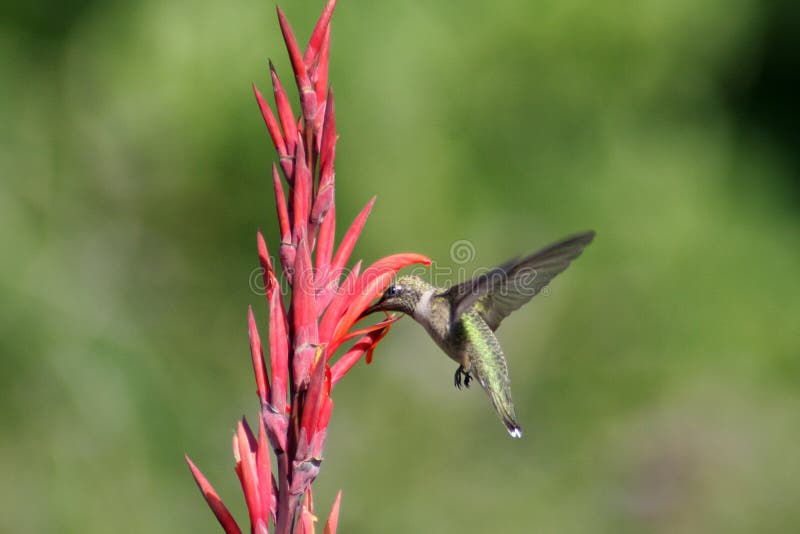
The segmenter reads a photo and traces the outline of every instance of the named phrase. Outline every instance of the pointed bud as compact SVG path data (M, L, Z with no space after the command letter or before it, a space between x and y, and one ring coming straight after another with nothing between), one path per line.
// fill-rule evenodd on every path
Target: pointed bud
M313 239L314 236L308 233L309 216L311 208L310 204L312 192L311 173L306 162L306 155L302 140L299 140L296 145L295 160L295 173L293 183L292 196L293 232L293 242L298 243L300 234L306 235L309 239ZM309 247L311 243L309 240Z
M273 163L272 167L273 175L273 185L276 202L276 206L281 240L289 241L291 238L291 229L286 198L284 192L282 181L278 173L277 166Z
M257 393L263 407L269 399L269 386L267 378L267 374L260 337L257 328L253 312L252 307L248 307L248 326L251 354L257 386Z
M272 492L275 484L271 469L270 452L269 442L267 437L265 423L263 417L259 417L259 428L258 441L256 455L256 463L258 482L259 498L263 509L269 508L269 514L274 520L277 510L277 503L276 494Z
M324 527L324 534L336 534L338 522L342 493L341 489L337 494L330 513Z
M288 156L286 145L276 120L271 110L258 89L253 82L253 88L256 99L264 121L268 129L268 131L279 156L283 157Z
M259 518L263 518L260 497L258 489L258 477L255 454L257 443L244 417L237 426L237 432L233 439L234 454L237 460L236 472L240 480L250 516L251 525L256 525Z
M241 534L241 531L231 514L207 479L186 454L185 459L198 486L206 501L222 527L227 534Z
M329 0L323 10L316 24L311 36L303 59L306 66L309 67L314 63L320 49L324 42L325 33L329 33L330 27L330 21L336 4L336 0Z
M320 224L318 235L316 251L316 271L317 289L322 290L318 296L318 313L323 312L328 302L323 302L323 298L325 283L328 278L328 273L331 262L334 244L336 219L335 206L333 202L328 213Z
M331 274L342 273L348 261L373 206L376 198L374 196L362 210L355 219L345 234L334 257L331 266Z
M276 106L283 131L286 144L286 153L289 155L293 154L298 133L295 121L295 117L285 91L275 70L274 66L270 60L269 66L273 87Z
M308 78L307 69L293 33L289 24L281 10L277 7L279 21L284 39L290 58L300 96L302 110L304 118L309 127L313 128L314 120L316 113L316 94Z

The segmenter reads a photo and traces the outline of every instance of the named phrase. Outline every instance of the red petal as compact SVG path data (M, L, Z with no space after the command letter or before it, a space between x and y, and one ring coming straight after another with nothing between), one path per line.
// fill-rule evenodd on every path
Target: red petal
M341 489L337 494L336 498L334 502L330 513L324 527L324 534L336 534L338 523L342 493Z
M333 400L328 396L326 396L323 401L317 422L317 431L318 433L326 431L329 422L333 407ZM326 379L327 387L330 387L331 381L331 376L332 376L329 369L326 373ZM321 457L321 451L315 451L315 456Z
M308 239L313 239L313 236L309 235L308 230L312 186L311 181L311 174L306 162L306 155L302 140L296 144L295 159L295 169L294 178L292 184L293 188L292 195L293 231L293 242L298 243L301 234L305 235Z
M306 124L313 126L316 113L316 95L312 87L308 77L307 70L293 33L289 24L279 7L278 6L277 11L282 32L289 54L301 99L301 105Z
M264 517L262 513L259 491L258 490L258 477L254 453L255 445L251 440L256 441L252 437L252 433L247 425L246 421L242 420L237 427L237 433L233 440L234 446L234 451L237 456L238 472L250 517L251 525L255 525L260 517Z
M273 169L273 184L280 232L282 240L290 241L291 232L290 221L288 213L287 203L281 179L276 166L273 162L272 171Z
M344 280L333 298L327 308L320 323L319 330L319 334L321 342L326 343L330 342L334 329L346 309L350 299L353 295L360 272L360 261ZM332 356L333 352L328 349L326 353L327 360ZM335 273L330 273L332 279L338 280L339 276Z
M315 74L315 78L314 82L317 100L320 104L316 118L317 122L316 129L321 129L321 122L327 103L325 99L325 95L328 88L328 72L330 49L330 25L325 34Z
M271 397L271 404L280 415L284 414L287 400L288 362L288 340L287 318L283 302L283 298L280 291L273 291L269 297L270 315L269 337L270 351L270 363L272 380ZM271 282L276 288L278 283L273 271L270 271Z
M383 339L389 331L388 325L387 327L379 331L378 330L378 335L375 340L373 344L368 348L365 359L367 364L371 364L372 363L374 351L377 346Z
M241 531L234 519L214 489L203 474L195 465L187 455L185 456L186 461L190 468L192 475L205 499L214 514L222 527L227 534L241 534Z
M248 326L251 354L257 386L257 392L263 407L269 399L269 385L267 379L267 375L260 337L257 328L252 309L252 307L248 307Z
M387 319L364 328L349 331L342 339L343 342L368 333L380 330L391 325L401 317L397 316L387 316Z
M268 297L274 289L271 280L270 273L273 273L273 269L266 243L260 231L257 231L257 247L259 259L262 271L262 277Z
M307 48L304 57L304 62L307 67L311 66L323 42L324 36L329 30L330 21L336 4L336 0L329 0L318 20L313 31Z
M292 304L294 340L294 356L292 360L295 387L299 390L307 384L312 363L318 344L318 331L316 307L316 291L311 263L306 238L302 236L298 245L297 255L295 265L295 272L292 289Z
M335 203L332 204L327 215L321 222L318 235L316 251L316 274L318 289L322 289L327 278L328 270L330 266L334 243L336 218L335 207ZM318 312L323 311L324 307L318 296Z
M329 183L333 183L334 175L334 169L335 149L337 138L336 133L335 106L332 91L329 91L328 95L320 149L320 189Z
M402 268L415 263L430 265L430 259L423 255L412 253L404 253L390 256L379 260L365 270L360 277L346 311L340 320L333 334L328 350L332 352L336 350L343 337L371 302L381 294L396 273Z
M374 347L376 343L380 341L386 333L382 330L388 331L389 327L387 326L383 329L375 330L368 333L358 341L343 355L331 366L331 380L333 386L356 364L363 354Z
M274 96L281 125L283 130L286 143L286 154L292 155L295 150L295 145L297 138L297 130L294 113L291 108L288 98L271 61L270 60L269 65L274 92Z
M340 277L358 239L375 201L375 197L373 197L362 210L353 222L342 239L342 240L332 262L331 267L330 276Z
M253 88L258 105L276 150L280 156L284 156L288 155L286 145L276 120L271 110L254 83L253 84Z
M313 513L313 500L311 487L309 487L305 494L298 518L298 523L296 527L296 534L314 534L314 524L317 519Z
M329 391L325 392L325 381L327 364L324 358L320 354L314 366L314 371L310 380L303 407L303 411L300 423L301 431L305 431L305 435L310 437L317 433L317 423L322 405ZM297 458L303 458L307 456L306 451L300 451L301 447L298 446Z
M276 497L272 491L275 483L272 475L271 468L269 445L266 433L265 425L263 417L259 417L259 431L256 458L257 473L259 485L259 497L263 508L269 507L269 513L274 518L277 510L276 505Z

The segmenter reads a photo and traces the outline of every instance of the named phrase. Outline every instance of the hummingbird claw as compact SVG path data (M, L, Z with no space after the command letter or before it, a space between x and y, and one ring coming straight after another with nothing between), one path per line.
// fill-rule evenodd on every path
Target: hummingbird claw
M462 389L462 379L463 381L463 386L469 389L472 378L470 372L465 370L463 366L459 366L455 373L454 380L455 385L458 390Z

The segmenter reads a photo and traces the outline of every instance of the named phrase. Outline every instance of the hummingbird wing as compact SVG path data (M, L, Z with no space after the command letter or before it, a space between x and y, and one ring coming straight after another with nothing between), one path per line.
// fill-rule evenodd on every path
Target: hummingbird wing
M451 302L451 321L455 321L467 310L473 307L494 332L503 319L529 301L557 275L566 269L570 264L594 238L594 231L589 231L569 237L546 247L526 257L513 259L486 273L451 287L444 294Z

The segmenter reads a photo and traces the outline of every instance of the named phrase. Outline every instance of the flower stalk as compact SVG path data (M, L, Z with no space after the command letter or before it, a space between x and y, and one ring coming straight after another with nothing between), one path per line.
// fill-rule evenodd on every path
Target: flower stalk
M313 533L316 521L311 486L319 473L333 404L330 391L365 354L369 364L374 350L396 319L390 318L368 327L352 330L364 310L381 293L400 269L414 263L431 264L427 257L412 253L396 254L379 260L362 271L360 260L347 272L347 266L375 199L369 200L335 248L335 161L337 140L334 97L328 82L330 47L330 22L337 0L328 1L302 54L288 21L278 7L278 20L291 62L301 113L296 113L273 65L269 63L276 115L254 83L255 98L278 158L271 170L278 222L280 271L291 287L287 308L264 235L257 233L257 246L269 311L269 334L266 354L252 309L247 310L250 350L260 408L256 435L243 417L238 423L233 439L234 466L245 496L252 532L267 534L271 526L276 534ZM205 499L226 533L240 533L240 528L206 478L187 456L188 465ZM341 499L340 491L324 526L325 534L336 533ZM357 341L336 359L337 349L356 337Z

